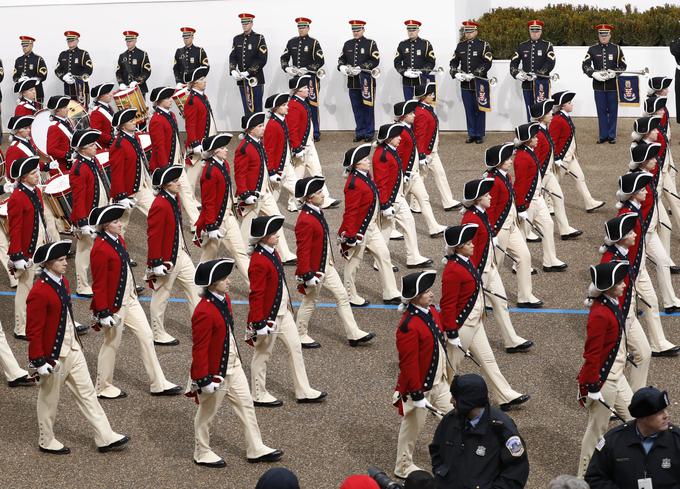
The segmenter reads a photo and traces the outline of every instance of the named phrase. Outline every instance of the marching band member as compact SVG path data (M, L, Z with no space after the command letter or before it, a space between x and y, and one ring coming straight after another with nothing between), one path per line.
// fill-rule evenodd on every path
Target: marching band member
M0 262L7 273L9 284L12 289L17 288L17 281L13 273L10 268L10 262L8 253L9 245L9 237L3 226L0 226ZM13 192L14 188L14 184L9 180L0 186L0 195ZM3 348L2 345L2 336L0 333L0 363L2 363ZM0 149L0 161L3 157L2 152ZM4 177L4 175L0 175L0 177Z
M534 81L540 76L548 78L555 65L555 55L552 43L541 38L544 26L544 22L540 20L532 20L527 23L530 39L520 43L516 49L510 63L510 73L512 77L522 82L521 86L527 115L527 120L531 122L530 107L536 102L534 90ZM545 98L550 98L550 93L545 93Z
M328 225L322 210L324 177L305 177L296 183L295 196L303 203L295 227L298 261L295 275L299 283L298 290L303 296L297 315L297 326L302 348L319 348L321 345L308 335L308 324L322 288L327 289L335 298L337 313L344 326L346 336L351 347L368 342L375 337L375 333L367 333L358 328L351 309L349 296L335 267Z
M75 227L75 233L77 238L75 264L76 268L76 294L82 297L92 297L92 290L88 274L90 266L90 254L96 235L96 230L89 223L88 218L92 209L106 205L108 197L103 174L96 160L97 142L101 136L100 132L96 130L79 130L74 133L71 144L75 152L75 160L69 175L69 181L72 193L72 209L71 220Z
M26 300L33 283L35 271L33 266L32 257L37 247L50 240L43 212L42 191L37 187L40 178L38 166L40 161L38 156L32 156L17 159L12 163L11 172L11 178L17 182L15 190L11 193L8 204L9 244L8 254L12 263L11 267L18 282L15 297L15 317L14 336L18 339L26 340Z
M236 80L240 92L245 118L262 110L262 100L265 81L263 68L267 64L268 50L264 36L253 31L253 24L254 14L242 13L238 15L244 32L234 37L229 58L229 68L231 76ZM254 79L255 83L251 85L251 79Z
M581 196L587 213L591 213L604 206L605 202L593 199L586 183L584 175L578 160L576 137L576 129L570 114L573 110L574 106L572 101L576 92L566 91L554 93L552 97L554 101L553 111L554 115L548 127L549 133L554 145L554 164L557 168L552 170L560 182L567 173L574 178L576 188Z
M189 167L186 170L188 179L191 186L189 190L194 193L202 172L202 154L201 141L205 138L217 134L217 129L213 112L205 91L207 84L206 77L210 68L206 66L201 66L190 72L187 79L189 91L187 101L184 106L184 112L186 136L185 146L187 154L186 163Z
M147 81L151 74L151 67L149 58L147 52L136 47L138 35L135 31L127 30L122 33L125 37L126 46L127 50L119 55L116 71L116 78L121 90L139 85L141 93L145 97L148 90Z
M200 263L196 270L194 280L196 285L204 287L203 296L192 314L192 336L193 340L191 374L192 383L195 383L198 408L194 421L195 439L194 464L215 468L225 467L227 463L210 449L210 426L226 396L240 421L245 435L247 461L253 463L278 461L284 452L266 446L262 441L252 398L234 335L234 319L228 289L230 282L228 278L235 263L230 259L219 259Z
M96 391L99 398L116 399L128 397L124 391L113 385L113 379L116 357L121 341L124 326L128 327L137 337L140 349L141 359L150 382L150 391L152 396L169 396L181 394L182 388L166 380L155 352L152 332L145 314L139 302L129 257L122 235L122 224L121 219L126 209L123 205L114 204L93 209L89 217L89 225L96 227L98 235L91 250L91 263L93 296L91 310L99 328L103 328L104 340L99 352L97 371Z
M181 88L188 80L197 68L202 67L209 69L209 61L206 53L204 49L194 45L193 42L196 29L189 27L181 27L180 29L184 45L176 50L173 63L173 73L177 84L177 88Z
M33 45L36 39L30 36L24 35L19 37L21 44L23 55L16 58L14 63L13 82L22 82L29 78L36 78L39 82L36 87L37 101L40 106L44 101L44 93L43 84L47 77L48 71L45 61L42 57L33 52Z
M47 153L54 160L49 163L49 169L51 174L62 173L68 173L72 165L72 153L70 144L74 129L68 118L68 105L70 101L69 96L57 96L50 97L47 103L47 108L52 112L50 125L47 132Z
M404 180L402 171L402 162L397 151L399 147L404 126L398 123L384 124L378 129L377 146L372 159L372 170L379 197L380 217L380 225L385 243L389 242L390 234L396 223L404 235L407 258L406 256L407 269L432 266L432 260L421 255L418 246L417 233L413 216L404 195Z
M450 211L460 207L460 202L454 199L451 192L446 173L443 167L439 153L439 119L434 110L435 82L427 82L427 84L414 87L414 95L418 100L418 104L415 110L415 117L413 125L413 130L415 134L420 168L423 181L428 173L432 173L435 184L439 192L444 210ZM412 197L411 208L419 212L422 210L414 206Z
M466 209L460 225L471 224L477 225L477 230L472 241L474 245L473 255L469 258L482 279L484 299L488 299L493 308L495 320L501 332L507 354L528 351L533 345L533 341L525 339L518 335L515 330L509 315L507 295L496 262L496 248L495 244L497 240L486 211L491 205L491 191L496 178L485 178L468 181L464 186L464 196L463 205Z
M617 73L626 69L627 65L621 47L610 42L613 26L608 24L599 24L594 27L598 33L598 43L590 47L582 63L582 71L593 80L592 84L593 88L598 119L599 133L597 144L608 142L612 145L616 143L618 107L617 78Z
M450 70L451 76L461 82L461 95L465 111L468 136L465 143L483 144L485 135L486 112L479 110L476 94L476 77L486 78L493 61L493 54L490 46L487 42L477 38L479 24L472 21L463 21L464 40L458 43L450 64Z
M583 478L595 446L608 429L611 412L608 405L627 420L632 419L627 409L632 396L630 385L623 374L626 362L626 342L622 340L625 324L625 317L619 305L619 299L624 292L629 265L627 261L614 261L590 266L591 282L588 291L588 301L591 305L587 325L587 334L583 352L584 363L579 374L580 401L588 411L588 422L581 445L581 453L579 459L578 476Z
M394 473L397 477L405 479L410 473L421 469L413 463L413 454L416 443L427 419L427 408L431 407L447 414L452 408L449 386L452 380L452 373L447 363L446 341L442 319L434 305L434 294L432 289L436 278L436 270L425 270L402 277L402 288L401 295L403 314L396 332L396 344L399 357L399 373L395 395L395 403L402 417L398 438L397 455Z
M219 256L220 245L224 246L229 256L233 257L237 268L249 286L248 278L249 258L239 224L234 214L234 190L227 159L228 145L232 137L230 133L222 133L202 140L203 151L209 155L204 165L200 183L202 207L198 219L195 224L197 239L194 241L202 247L201 262L215 259Z
M11 135L10 140L10 144L6 151L5 160L6 175L10 182L15 181L11 176L11 168L15 160L21 158L26 158L32 156L38 156L38 151L31 137L31 126L34 120L34 116L22 116L18 117L11 117L8 122L7 125ZM43 168L47 171L49 168L46 164Z
M554 230L554 225L542 194L542 181L539 161L534 151L538 143L539 124L534 122L516 127L514 144L517 149L513 163L515 178L515 203L519 218L526 222L532 229L536 228L541 235L543 271L548 272L560 272L566 270L567 265L557 258L553 234Z
M513 165L514 143L505 143L488 148L485 153L485 162L487 170L483 177L495 179L490 191L491 203L486 213L495 241L495 246L501 253L495 253L497 266L501 267L507 252L514 262L513 267L517 277L517 308L541 308L544 303L533 295L531 255L519 224L515 192L509 172Z
M20 94L14 114L17 117L27 115L32 116L36 114L36 112L42 108L37 101L37 93L36 88L39 83L36 79L29 79L15 83L14 92Z
M291 91L291 96L288 103L288 113L286 117L291 155L293 168L298 179L307 176L322 176L322 168L312 135L312 119L309 102L309 84L311 79L311 75L304 75L289 80L289 87ZM324 208L334 208L339 206L340 201L331 197L326 186L324 186Z
M359 295L356 288L356 272L362 261L365 251L369 252L373 257L379 273L383 300L384 304L400 304L400 295L393 272L390 253L379 227L379 195L378 190L369 172L372 163L369 157L372 144L364 144L345 152L343 163L347 176L345 187L345 208L342 222L338 231L338 237L342 256L348 260L344 272L344 283L350 298L351 307L365 307L371 303Z
M66 38L68 49L60 53L58 57L58 64L55 70L55 74L64 84L64 94L74 100L79 100L81 104L86 105L89 98L89 87L88 80L93 71L93 64L90 56L88 52L78 47L80 34L75 31L67 31L63 33Z
M434 238L440 236L446 227L437 222L432 210L430 199L420 172L420 161L416 136L413 129L416 108L419 104L415 99L395 104L394 109L395 121L403 125L403 130L400 143L397 147L397 152L402 164L405 197L410 197L420 210L427 226L430 237Z
M442 278L442 296L440 302L442 325L447 337L447 352L455 375L459 370L464 357L473 357L478 363L483 374L500 407L504 411L527 402L531 396L514 391L500 371L487 337L483 322L485 304L482 279L471 259L474 253L474 240L479 225L470 223L447 228L444 234L446 249L446 263Z
M150 307L150 316L155 345L171 346L179 344L178 340L167 333L164 325L165 313L174 283L178 282L185 295L189 309L193 312L199 301L199 291L193 282L194 266L182 231L182 214L180 204L181 198L179 194L181 185L182 166L171 165L154 170L152 183L157 193L149 211L147 222L147 265L151 271L149 283L153 290Z
M668 88L673 81L670 77L659 76L649 78L648 83L648 96L668 97L669 92ZM671 137L670 116L669 111L667 106L664 106L660 128L664 130L670 142Z
M309 84L310 90L309 104L313 126L313 136L315 143L320 140L319 104L320 86L320 78L317 73L325 63L323 52L320 43L309 35L311 19L304 17L295 18L299 35L289 40L280 59L282 70L292 76L310 74Z
M373 76L372 71L378 67L380 56L377 44L364 36L366 22L362 20L349 20L353 38L344 43L341 54L338 60L338 70L347 77L347 86L355 122L355 133L354 142L365 140L370 143L373 139L375 130L374 115L375 93L375 80L378 76Z
M129 442L129 437L113 431L107 417L96 396L73 316L69 284L65 276L71 241L66 240L40 246L33 256L34 263L41 265L44 271L27 296L27 332L29 340L28 354L31 366L39 377L39 388L37 406L37 413L39 428L39 451L47 453L61 455L69 454L71 450L56 439L53 431L62 388L65 383L74 395L77 405L95 432L95 441L98 451L103 453L122 448Z
M114 112L110 105L113 98L113 92L115 85L112 83L105 83L91 88L91 96L94 100L94 107L89 111L90 123L90 127L97 130L101 133L97 142L102 149L109 150L114 138L114 128L112 123Z
M422 24L421 21L411 19L404 21L407 31L407 38L399 43L397 49L394 60L394 67L402 77L402 87L405 101L418 96L414 94L416 86L422 85L433 79L433 75L429 74L434 70L436 59L431 43L427 40L423 39L419 37L419 30Z
M154 105L154 111L148 123L148 127L152 148L151 158L149 162L149 168L152 173L171 165L184 167L179 179L180 184L179 195L179 200L192 228L199 217L198 203L193 192L194 186L189 182L184 154L181 148L181 142L179 130L175 114L171 111L174 89L170 87L158 87L151 91L150 100ZM199 164L197 168L202 168Z
M234 161L234 179L236 187L235 194L239 200L239 207L241 214L241 231L245 241L250 235L251 221L259 215L280 215L277 204L273 197L268 173L267 156L262 143L262 138L264 134L264 127L265 115L263 111L242 118L242 126L244 130L244 136L236 150ZM282 229L277 248L281 253L282 259L285 265L295 265L296 256L289 248Z
M327 393L313 389L309 384L301 348L300 339L292 312L292 307L281 260L277 251L275 250L284 220L283 216L275 215L257 217L251 221L250 242L254 247L248 273L250 281L248 328L253 334L251 340L255 348L251 364L251 386L255 406L266 407L278 407L284 403L270 394L266 387L267 365L273 351L278 333L287 348L289 356L289 363L292 373L297 403L320 403L327 397Z
M132 212L136 208L147 217L154 197L150 185L146 159L143 149L135 133L136 127L136 109L124 109L115 113L111 124L117 128L117 134L111 146L110 153L111 182L110 197L113 201L123 206L126 210L121 219L123 230L127 228Z
M265 109L270 110L270 119L265 128L263 139L263 144L267 157L268 173L274 199L277 203L283 189L287 191L289 195L287 207L289 212L297 212L297 205L295 199L295 187L297 176L291 162L289 135L286 119L288 112L288 102L290 97L286 92L269 96L265 102Z
M537 144L534 153L538 159L541 175L542 189L546 194L545 198L547 202L551 202L557 228L562 240L570 240L582 235L582 231L576 229L570 226L566 215L565 202L565 196L554 173L554 143L547 128L553 119L552 110L554 103L552 99L548 99L531 105L530 111L532 118L538 123Z

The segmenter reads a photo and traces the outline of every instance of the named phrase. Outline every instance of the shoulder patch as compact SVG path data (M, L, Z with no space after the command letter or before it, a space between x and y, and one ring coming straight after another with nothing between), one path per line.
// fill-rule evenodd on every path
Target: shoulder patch
M597 443L595 448L599 451L605 446L605 439L603 436Z
M525 450L522 442L519 436L512 436L506 441L505 445L508 450L513 457L520 457L524 454Z

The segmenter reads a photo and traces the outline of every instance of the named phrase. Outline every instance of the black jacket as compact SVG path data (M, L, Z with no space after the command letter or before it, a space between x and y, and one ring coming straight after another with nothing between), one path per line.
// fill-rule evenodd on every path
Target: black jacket
M377 44L372 40L363 36L357 39L352 38L344 43L341 54L338 60L338 71L341 65L358 66L364 69L371 70L375 68L379 65L380 56ZM360 76L347 76L347 87L351 89L361 89Z
M599 71L611 69L617 71L627 69L625 58L621 49L618 45L611 43L604 44L599 43L589 47L588 51L582 63L582 69L585 74L592 78L595 71ZM595 91L617 91L617 77L603 82L593 79L592 86Z
M450 71L452 76L454 76L455 71L459 69L465 73L470 73L480 77L486 78L493 61L493 54L490 45L485 41L477 38L462 41L457 45L453 57L450 62ZM475 90L475 82L473 80L461 82L461 88L464 90Z
M124 84L128 85L135 80L139 84L141 92L144 94L148 93L147 80L151 73L151 65L147 53L136 47L132 50L127 50L119 55L116 73L116 78L119 84Z
M229 58L229 72L236 70L240 72L247 71L250 77L256 77L258 86L265 84L264 71L264 66L266 65L268 56L268 50L264 36L251 31L249 34L240 34L234 37L231 52ZM248 80L239 80L236 85L243 86L248 86Z
M552 43L541 39L534 41L530 39L519 44L510 62L510 73L515 79L520 70L526 73L534 73L548 76L555 66L555 55ZM522 89L529 90L533 87L532 82L528 81L522 81Z
M436 61L435 55L431 43L426 40L418 37L414 39L407 39L400 42L394 59L394 67L402 77L402 84L405 86L415 86L421 84L420 78L410 78L403 75L407 69L420 70L427 74L434 69Z

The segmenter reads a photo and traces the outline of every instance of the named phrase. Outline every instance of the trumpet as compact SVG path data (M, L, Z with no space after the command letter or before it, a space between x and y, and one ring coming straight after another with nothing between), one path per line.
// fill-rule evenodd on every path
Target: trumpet
M256 77L254 75L253 77L249 77L247 78L247 82L250 87L254 87L258 85L258 82Z
M548 75L531 72L530 72L526 74L530 75L534 76L538 78L548 78L552 81L557 81L561 78L560 77L558 73L548 74Z
M649 74L649 68L647 67L642 68L644 69L638 70L610 70L617 74L631 74L640 75L644 76Z
M317 78L321 79L325 77L326 75L326 71L324 68L320 68L314 72Z
M497 78L495 77L486 78L477 76L475 78L488 81L489 85L491 86L495 86L497 83Z
M380 77L381 75L381 70L377 67L376 67L372 69L361 69L362 72L370 73L372 77L376 79Z

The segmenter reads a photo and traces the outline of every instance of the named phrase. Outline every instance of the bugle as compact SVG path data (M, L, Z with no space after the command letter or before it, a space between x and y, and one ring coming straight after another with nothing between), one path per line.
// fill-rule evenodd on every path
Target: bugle
M377 67L376 67L372 69L361 69L362 72L370 73L372 77L376 79L380 77L381 75L381 70Z
M558 73L547 74L533 73L535 72L530 72L526 74L539 78L548 78L552 81L557 81L561 78L560 77Z
M649 73L649 68L647 67L642 68L644 69L638 70L611 70L612 71L617 74L626 74L643 75L648 75ZM605 70L605 71L609 71L609 70Z

